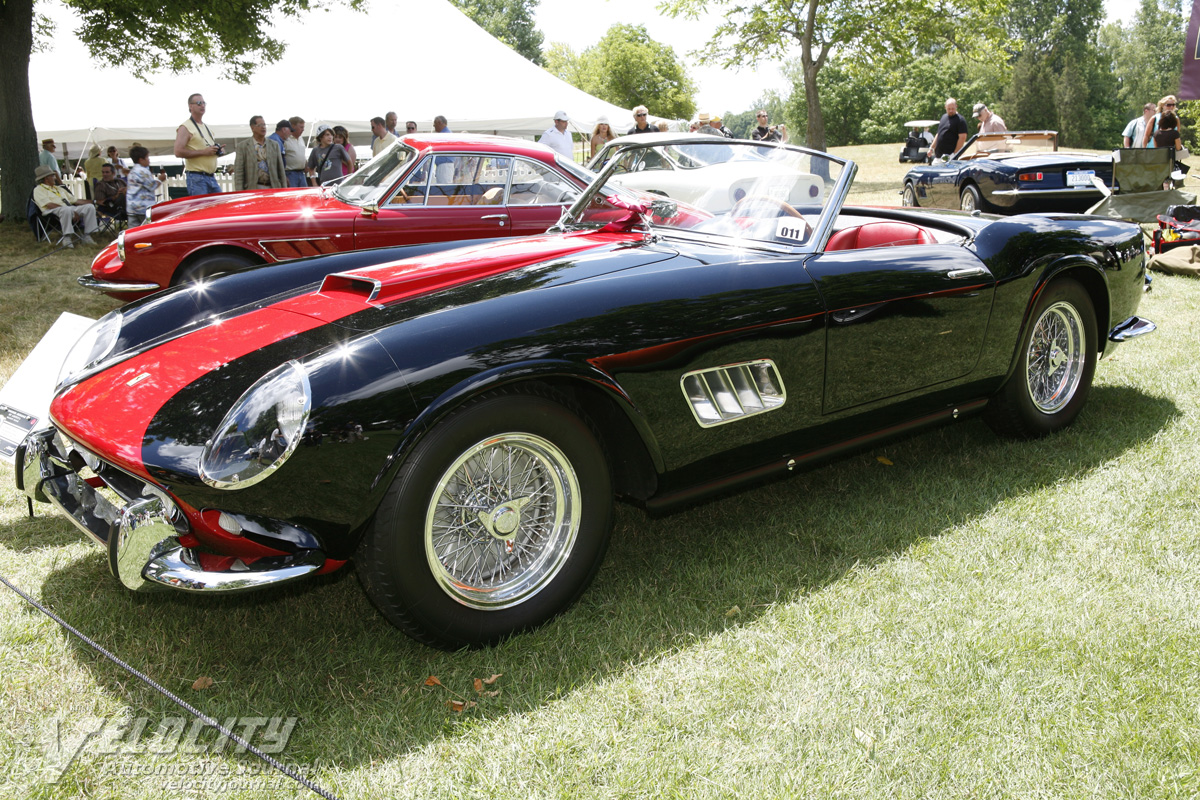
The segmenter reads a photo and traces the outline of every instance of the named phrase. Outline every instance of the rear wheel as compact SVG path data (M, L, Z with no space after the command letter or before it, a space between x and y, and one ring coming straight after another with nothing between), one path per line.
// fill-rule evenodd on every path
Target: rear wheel
M1020 438L1036 438L1068 427L1083 408L1090 388L1097 359L1097 323L1091 298L1080 284L1070 279L1060 279L1045 287L1035 305L1028 328L1023 335L1016 369L1000 392L989 404L985 419L996 432Z
M978 188L974 184L969 184L961 189L960 200L960 209L967 212L983 211L986 205Z
M612 489L607 463L597 438L578 410L546 387L532 386L485 395L451 414L419 443L391 485L356 555L358 572L370 598L389 621L419 641L445 649L489 645L519 631L539 625L566 609L590 583L606 551L612 522Z
M181 284L198 282L222 273L238 271L260 263L250 257L234 253L214 253L201 256L193 261L181 270L177 270L172 278L171 285L176 286Z

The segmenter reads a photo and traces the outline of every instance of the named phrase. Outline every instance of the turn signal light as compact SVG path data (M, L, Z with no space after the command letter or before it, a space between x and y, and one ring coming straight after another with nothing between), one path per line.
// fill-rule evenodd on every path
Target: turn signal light
M1039 181L1043 180L1043 172L1032 172L1030 173L1023 173L1018 175L1018 179L1021 181Z

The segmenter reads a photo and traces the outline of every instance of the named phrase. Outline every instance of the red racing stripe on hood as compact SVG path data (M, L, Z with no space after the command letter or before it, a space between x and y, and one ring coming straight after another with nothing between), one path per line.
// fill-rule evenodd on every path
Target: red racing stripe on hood
M359 312L369 306L366 298L352 292L307 293L233 318L221 320L195 332L164 343L90 377L54 398L49 413L57 427L88 449L141 477L150 478L140 454L149 423L168 400L189 384L228 363L271 344ZM535 237L453 250L426 257L405 260L344 274L379 282L390 301L431 292L608 244L629 240L630 236L583 235Z
M323 297L343 299L364 304L380 305L449 288L539 263L572 255L601 246L629 240L629 235L614 236L584 232L573 234L521 238L508 241L465 247L327 276L318 294ZM310 314L310 297L299 297L290 309Z

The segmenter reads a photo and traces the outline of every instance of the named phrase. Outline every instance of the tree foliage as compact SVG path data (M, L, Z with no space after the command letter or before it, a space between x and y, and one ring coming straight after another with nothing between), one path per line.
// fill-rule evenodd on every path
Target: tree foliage
M159 0L153 5L135 0L59 0L79 14L82 23L73 33L83 42L92 56L121 64L138 76L162 70L177 72L219 64L229 78L245 83L258 64L279 59L286 45L267 34L266 26L274 16L292 16L340 2L358 8L364 0L241 0L232 8L230 3L198 3L191 0ZM32 117L28 79L29 55L36 46L33 29L45 30L45 24L34 15L34 0L0 0L0 107L0 171L4 176L0 203L13 218L21 217L33 185L33 170L37 160L36 132Z
M1160 97L1176 91L1182 62L1188 20L1180 0L1142 0L1131 24L1127 28L1112 22L1100 31L1100 41L1109 59L1111 69L1118 81L1117 99L1124 116L1130 118L1139 114L1144 103L1157 101Z
M611 27L596 45L577 55L568 47L560 43L552 44L546 55L546 67L550 72L586 92L614 104L628 108L644 104L653 115L672 118L690 118L695 111L695 85L672 47L655 41L642 25L617 24Z
M727 66L755 63L765 58L784 60L792 47L800 47L798 73L804 91L807 120L806 141L810 146L823 149L827 142L819 88L819 74L835 51L858 69L877 70L898 66L937 43L959 50L986 51L990 43L1000 39L996 21L1005 4L994 0L803 0L665 0L666 13L693 17L710 8L722 8L725 21L719 25L709 44Z
M542 33L535 28L534 20L538 0L452 0L450 1L490 34L535 64L544 65L542 49L544 40Z

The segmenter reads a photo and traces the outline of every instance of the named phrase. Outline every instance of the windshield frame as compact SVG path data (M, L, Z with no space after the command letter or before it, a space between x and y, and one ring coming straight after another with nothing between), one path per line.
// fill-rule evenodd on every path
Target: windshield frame
M840 167L840 173L828 195L810 235L805 242L793 244L759 239L736 238L718 233L697 231L654 224L648 215L642 215L639 227L651 236L732 244L740 248L795 253L813 253L823 249L849 192L858 168L855 162L820 151L795 145L747 140L723 140L724 144L750 149L767 147L785 150L817 159L822 159ZM623 151L712 142L713 137L701 134L658 134L624 137L608 144L589 163L589 169L604 156L606 162L593 181L574 203L565 208L555 230L568 231L591 230L591 227L574 222L588 206L599 191L616 172ZM616 184L606 187L606 194L618 194L627 200L639 197L637 192ZM739 163L735 160L726 163Z
M386 148L355 172L343 177L333 189L334 196L341 202L361 208L371 204L380 204L384 198L388 196L410 170L422 160L422 152L399 139ZM354 198L347 197L344 193L345 184L360 174L372 170L372 168L384 164L381 160L395 149L406 151L408 158L389 173L395 177L389 182L376 184L373 193L364 197ZM358 187L363 184L353 184Z

